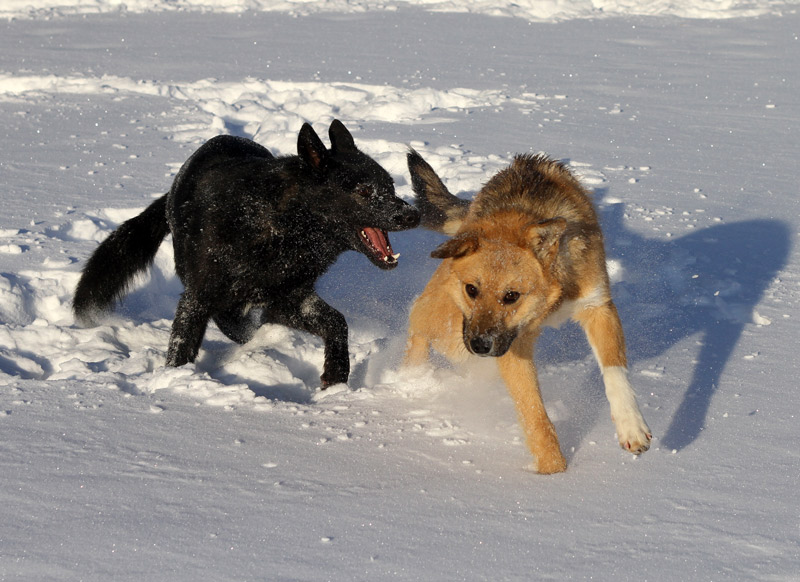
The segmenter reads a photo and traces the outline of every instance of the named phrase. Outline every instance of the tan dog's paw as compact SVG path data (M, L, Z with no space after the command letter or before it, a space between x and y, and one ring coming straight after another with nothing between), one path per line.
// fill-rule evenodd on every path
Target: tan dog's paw
M632 413L626 415L616 420L617 436L621 447L625 450L637 455L649 450L652 437L652 433L644 420L638 412L636 414Z

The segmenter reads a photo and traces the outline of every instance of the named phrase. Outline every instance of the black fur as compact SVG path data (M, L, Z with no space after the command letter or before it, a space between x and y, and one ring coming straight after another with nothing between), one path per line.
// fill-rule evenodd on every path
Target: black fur
M323 387L348 380L349 361L346 319L323 301L314 291L315 282L346 249L360 251L383 270L397 265L386 231L414 228L419 224L419 213L395 195L392 179L373 159L358 150L349 131L336 119L329 128L331 148L327 149L309 124L304 124L298 136L298 155L277 158L251 140L229 136L216 136L198 149L181 168L168 194L155 201L141 214L123 223L92 255L77 286L73 306L76 317L85 324L93 322L97 313L107 311L124 295L132 278L150 265L160 243L170 231L173 237L176 271L185 288L177 307L167 354L167 365L178 366L195 360L210 317L225 334L238 343L246 343L263 323L278 323L323 337L325 344L325 362L321 379Z

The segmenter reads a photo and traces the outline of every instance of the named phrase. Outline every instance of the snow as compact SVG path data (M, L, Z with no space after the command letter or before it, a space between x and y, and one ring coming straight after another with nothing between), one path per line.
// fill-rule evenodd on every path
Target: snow
M796 344L800 336L797 175L800 74L798 2L594 0L499 3L477 0L422 1L100 0L5 1L0 11L0 181L4 203L0 221L0 580L771 580L800 580L800 518ZM69 304L82 265L100 240L166 190L182 162L204 141L220 132L252 137L276 153L292 153L303 120L324 133L332 118L342 119L361 147L392 172L400 197L412 198L404 155L410 144L436 169L451 190L468 197L518 152L543 151L563 160L593 189L606 234L613 291L626 329L634 388L655 438L652 449L637 459L618 448L591 350L574 324L545 332L536 352L544 396L570 467L563 475L534 474L511 401L492 369L437 367L411 374L399 369L408 309L437 264L427 255L443 238L421 230L393 234L392 245L402 255L398 269L382 273L355 252L344 255L318 285L320 294L345 314L350 325L352 376L349 385L318 391L323 346L317 338L277 326L264 327L247 346L235 346L210 325L198 363L173 370L162 366L180 286L168 243L162 246L153 269L102 326L76 327Z
M705 18L722 19L780 14L785 10L793 11L796 0L696 0L692 2L685 0L576 0L568 2L561 0L526 0L510 3L500 3L489 0L410 0L405 2L393 0L286 0L38 0L35 5L29 0L5 0L0 12L0 17L12 18L43 17L70 15L88 15L104 13L132 13L178 11L189 11L239 14L249 11L265 11L286 13L296 16L324 13L360 14L377 10L398 11L409 5L420 6L434 12L472 13L493 16L519 17L533 22L549 22L572 19L638 15L655 16L667 15L685 18Z

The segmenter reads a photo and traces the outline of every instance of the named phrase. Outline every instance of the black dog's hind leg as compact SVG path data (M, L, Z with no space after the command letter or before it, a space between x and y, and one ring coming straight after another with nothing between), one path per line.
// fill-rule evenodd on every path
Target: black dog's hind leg
M262 323L278 323L316 335L323 339L325 346L325 356L323 372L320 378L323 389L338 383L346 383L349 377L350 367L348 345L348 326L343 315L312 292L296 301L285 302L282 308L274 308L265 311L262 317ZM288 305L294 306L291 311L287 310Z
M182 294L178 303L169 341L166 363L169 366L177 367L194 361L199 351L209 318L208 310L192 293L187 290Z

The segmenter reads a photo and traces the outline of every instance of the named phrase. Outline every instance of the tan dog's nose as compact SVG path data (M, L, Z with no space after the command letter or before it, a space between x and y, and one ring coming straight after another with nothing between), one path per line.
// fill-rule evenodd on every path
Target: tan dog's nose
M478 336L469 340L469 348L472 353L479 356L487 356L491 352L493 345L493 341L489 338Z

